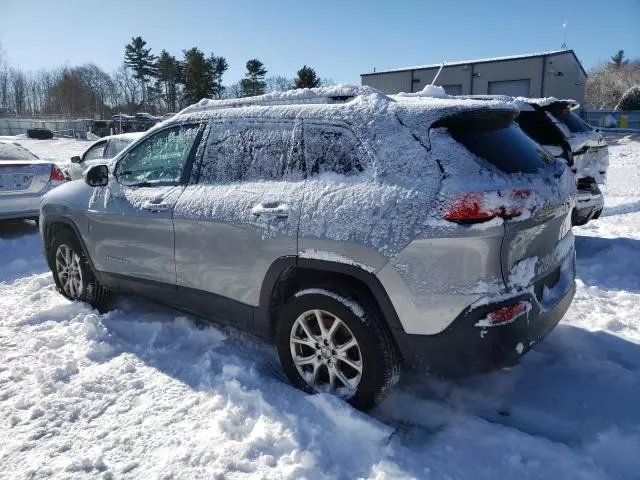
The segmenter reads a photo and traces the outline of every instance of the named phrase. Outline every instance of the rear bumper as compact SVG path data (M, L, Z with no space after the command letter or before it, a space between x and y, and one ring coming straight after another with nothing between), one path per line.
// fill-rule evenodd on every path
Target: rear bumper
M598 193L595 194L586 192L579 191L577 196L576 205L572 213L572 225L577 226L583 225L591 220L599 218L604 206L604 198L597 188Z
M566 261L556 285L547 290L538 285L530 287L527 291L504 300L494 302L474 308L470 307L457 317L447 329L437 335L410 335L401 330L393 329L394 336L404 358L404 369L409 371L426 372L444 376L465 376L488 372L517 364L521 356L527 353L534 345L542 340L560 321L570 306L575 293L575 258L572 251L571 258ZM491 312L521 301L530 302L531 310L524 316L507 325L492 327L480 327L474 326Z
M27 218L38 217L39 215L42 196L55 187L60 184L49 182L40 191L33 193L21 193L9 195L0 195L0 220Z

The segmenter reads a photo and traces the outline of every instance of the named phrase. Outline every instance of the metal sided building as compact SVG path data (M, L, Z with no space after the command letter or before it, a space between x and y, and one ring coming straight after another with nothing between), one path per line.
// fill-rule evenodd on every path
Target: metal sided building
M584 100L587 75L574 51L570 50L563 50L522 55L446 63L435 84L442 86L449 95L471 95L494 94L529 97L544 97L571 98L582 104ZM374 72L361 75L361 83L378 89L389 94L404 92L418 92L432 82L441 65L434 64Z

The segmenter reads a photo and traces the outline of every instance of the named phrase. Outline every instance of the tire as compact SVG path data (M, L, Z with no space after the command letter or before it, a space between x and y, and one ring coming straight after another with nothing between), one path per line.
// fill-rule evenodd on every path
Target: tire
M52 238L47 250L47 255L57 289L62 295L71 300L79 300L85 302L98 309L102 309L107 301L108 293L106 289L99 284L93 272L85 252L74 233L66 228L54 229ZM69 263L72 271L65 276L61 274L61 266ZM66 281L70 277L74 277L76 281Z
M341 293L330 287L326 288L311 288L300 290L287 300L278 317L278 327L276 340L280 361L287 377L294 386L309 393L330 393L338 395L358 409L367 410L383 399L392 389L400 377L400 361L393 341L374 310L357 302L354 295L347 290ZM337 318L343 324L336 326L331 339L329 334ZM356 341L356 345L344 351L340 350L351 343L350 337ZM337 375L336 370L341 370L342 377L348 381L350 388ZM323 336L318 318L322 319L325 331ZM296 367L294 356L303 364ZM325 343L323 339L328 339L330 343ZM360 367L360 373L355 367ZM308 328L303 328L302 323Z

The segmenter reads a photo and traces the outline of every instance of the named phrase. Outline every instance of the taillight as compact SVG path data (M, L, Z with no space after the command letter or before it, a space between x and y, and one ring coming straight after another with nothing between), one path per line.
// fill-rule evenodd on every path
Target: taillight
M507 219L520 216L527 207L526 201L532 193L531 189L525 188L518 188L496 191L472 192L462 194L453 199L446 211L444 216L446 220L462 224L469 224L482 222L496 218L500 218Z
M530 302L523 301L510 306L502 307L489 313L486 317L479 321L473 326L480 327L497 327L509 324L526 314L531 308Z
M61 169L54 165L52 165L52 167L50 175L50 181L64 182L65 178L63 173Z

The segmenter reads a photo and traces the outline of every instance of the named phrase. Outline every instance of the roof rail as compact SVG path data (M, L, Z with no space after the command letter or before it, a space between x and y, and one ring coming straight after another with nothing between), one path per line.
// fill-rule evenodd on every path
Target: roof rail
M179 113L187 113L208 110L235 108L250 106L263 106L309 104L329 104L344 103L350 101L359 95L370 93L376 91L368 87L361 87L350 85L342 84L336 86L313 88L309 88L290 90L283 92L275 92L257 96L222 100L202 99L197 103L184 109Z

